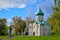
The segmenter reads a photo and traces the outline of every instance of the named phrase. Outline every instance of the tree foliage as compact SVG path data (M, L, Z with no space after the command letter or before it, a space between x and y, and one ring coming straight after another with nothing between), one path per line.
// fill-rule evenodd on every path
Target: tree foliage
M6 34L6 26L7 20L4 18L0 18L0 35L2 35Z
M55 33L56 33L60 34L60 0L58 3L58 7L55 7L53 8L54 12L51 16L52 17L48 18L48 22L49 22L52 28L52 32ZM56 4L56 0L55 0L55 4Z
M12 18L12 25L11 23L12 27L16 28L15 29L15 33L18 34L16 33L21 33L22 30L23 32L26 26L25 20L24 22L20 17L16 16Z

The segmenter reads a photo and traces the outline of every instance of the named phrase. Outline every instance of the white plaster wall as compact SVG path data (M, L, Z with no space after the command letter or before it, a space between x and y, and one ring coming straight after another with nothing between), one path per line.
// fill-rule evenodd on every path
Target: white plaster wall
M33 36L33 28L31 23L28 28L28 36Z
M37 23L39 20L42 21L43 21L43 16L41 15L37 16L36 15L36 19Z
M34 23L33 26L33 31L34 33L36 29L35 26L36 28L36 23Z
M37 29L38 25L36 23L35 30L35 36L37 36L38 32L38 27Z
M40 36L40 24L38 24L38 36Z
M39 35L43 36L44 34L44 26L42 24L40 27L41 31L40 29L41 33L40 31L41 34Z
M51 35L51 27L47 25L45 25L45 35Z

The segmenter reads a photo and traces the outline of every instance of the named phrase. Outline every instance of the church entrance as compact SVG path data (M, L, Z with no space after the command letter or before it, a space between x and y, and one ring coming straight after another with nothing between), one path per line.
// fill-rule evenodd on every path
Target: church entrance
M33 36L35 36L35 32L33 32Z

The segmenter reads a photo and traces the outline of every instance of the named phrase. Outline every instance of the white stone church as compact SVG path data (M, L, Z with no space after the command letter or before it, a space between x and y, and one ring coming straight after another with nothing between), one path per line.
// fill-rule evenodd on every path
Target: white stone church
M46 36L51 35L51 27L48 22L47 22L43 20L44 14L40 8L40 6L36 14L36 21L33 23L28 23L30 24L26 23L27 25L26 26L28 30L26 31L25 32L24 34L27 35L25 34L26 33L28 32L28 36ZM13 29L12 34L16 33L15 32L15 29Z
M28 32L28 36L46 36L51 35L51 27L48 22L47 22L43 20L44 14L40 8L39 6L39 9L36 14L36 21L34 23L30 23L26 25L28 29L26 33ZM12 34L16 33L15 32L15 29L13 29Z
M43 18L44 14L40 8L39 8L38 12L36 14L36 23L35 21L32 25L31 22L28 27L28 36L46 36L51 35L51 27L48 22L44 21Z

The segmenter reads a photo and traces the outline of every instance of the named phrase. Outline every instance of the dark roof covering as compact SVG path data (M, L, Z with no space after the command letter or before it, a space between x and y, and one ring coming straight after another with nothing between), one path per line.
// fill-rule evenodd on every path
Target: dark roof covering
M40 8L38 12L37 12L36 16L40 15L44 15L44 14L41 10Z

